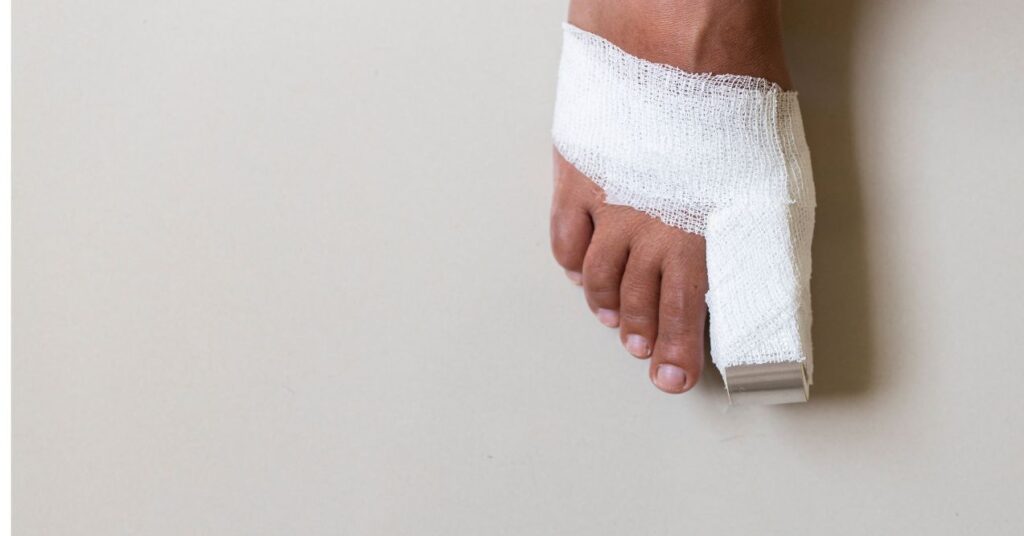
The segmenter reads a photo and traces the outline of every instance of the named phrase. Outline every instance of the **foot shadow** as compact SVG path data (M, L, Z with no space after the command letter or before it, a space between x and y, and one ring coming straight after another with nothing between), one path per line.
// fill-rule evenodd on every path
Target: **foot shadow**
M813 251L812 297L813 301L814 381L811 399L836 399L866 395L871 389L871 373L874 350L870 318L870 288L866 240L852 113L851 93L852 79L851 51L861 12L858 0L823 2L816 0L787 0L784 5L784 21L787 55L796 86L800 92L800 104L812 156L818 203Z

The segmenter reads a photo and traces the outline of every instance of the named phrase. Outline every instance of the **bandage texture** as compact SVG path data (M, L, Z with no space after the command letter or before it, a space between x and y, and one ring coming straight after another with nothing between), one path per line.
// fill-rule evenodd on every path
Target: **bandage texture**
M811 373L810 251L815 199L811 166L796 95L767 80L747 76L696 74L634 57L602 38L566 23L559 76L553 132L555 146L564 158L604 190L607 203L631 206L674 226L706 237L709 292L706 297L710 313L711 352L717 367L780 362L804 362Z

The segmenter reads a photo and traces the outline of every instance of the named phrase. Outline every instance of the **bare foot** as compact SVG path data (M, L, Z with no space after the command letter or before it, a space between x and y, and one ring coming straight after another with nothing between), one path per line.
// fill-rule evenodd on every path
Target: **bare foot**
M697 384L703 368L707 281L704 238L677 229L632 208L605 204L603 191L555 152L555 188L551 216L551 237L554 256L572 281L583 286L589 307L603 325L620 330L620 339L629 353L640 359L650 358L649 377L656 387L668 393L683 393ZM738 74L767 78L787 88L791 85L782 54L779 0L572 0L568 21L580 28L599 35L636 56L699 73Z

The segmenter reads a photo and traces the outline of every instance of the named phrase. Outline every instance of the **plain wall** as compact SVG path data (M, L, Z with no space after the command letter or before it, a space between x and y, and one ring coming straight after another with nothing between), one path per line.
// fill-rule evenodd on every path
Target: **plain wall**
M400 2L220 0L110 2L16 0L14 7L14 526L16 534L417 534L1021 534L1024 529L1024 414L1020 389L1024 375L1024 35L1024 3L1016 1L786 1L787 42L813 156L819 195L814 278L816 385L806 406L727 408L719 377L710 372L694 392L675 398L652 389L645 371L594 318L548 254L549 129L564 3L536 0Z

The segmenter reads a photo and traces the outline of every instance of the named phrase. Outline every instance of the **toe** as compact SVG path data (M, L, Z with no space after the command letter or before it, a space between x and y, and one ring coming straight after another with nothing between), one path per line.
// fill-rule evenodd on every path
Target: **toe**
M592 237L594 226L589 210L599 201L589 181L555 152L555 185L551 211L550 234L552 251L557 262L562 266L570 280L577 285L582 284L582 272L584 259Z
M689 258L684 261L672 260L663 270L660 298L658 332L650 369L651 381L661 390L673 394L685 392L696 384L702 371L704 360L704 328L706 316L705 294L707 285L702 258Z
M628 237L624 235L619 227L599 225L586 254L583 267L583 285L588 304L601 323L610 328L619 327L620 287L629 252Z
M640 248L631 252L622 281L620 297L620 337L628 352L638 358L646 358L650 357L655 345L658 323L658 306L660 290L660 261L657 255Z
M551 219L551 241L552 251L557 262L565 271L567 276L574 284L581 285L584 259L591 240L593 225L589 215L585 210L565 209L553 209Z

